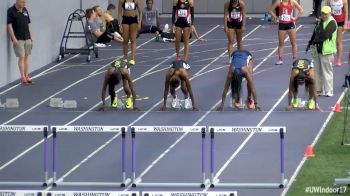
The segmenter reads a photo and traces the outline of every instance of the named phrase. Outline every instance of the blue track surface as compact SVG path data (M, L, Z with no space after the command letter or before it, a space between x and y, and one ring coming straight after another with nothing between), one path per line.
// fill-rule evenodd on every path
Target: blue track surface
M210 126L287 126L285 157L286 178L290 179L304 156L305 147L313 142L343 90L341 86L348 66L334 67L334 96L330 98L320 98L319 103L324 112L300 111L284 112L287 102L286 92L288 87L291 65L291 48L288 40L285 46L285 63L282 67L274 65L277 58L275 53L271 53L277 48L277 26L261 25L257 22L248 23L244 47L253 54L255 70L254 79L259 101L263 108L261 112L230 109L228 100L224 112L212 111L220 100L228 65L228 58L225 53L227 42L221 25L222 19L198 19L197 29L201 35L207 33L205 42L193 42L190 49L190 73L192 86L200 111L174 111L160 112L166 69L174 59L174 43L161 43L150 41L152 35L141 35L138 41L138 45L144 44L138 50L136 59L137 65L130 69L138 95L150 97L150 99L139 101L141 112L119 111L96 112L96 107L100 101L100 92L105 71L109 63L122 54L122 45L116 45L101 49L99 59L93 59L89 65L85 63L86 56L77 56L57 66L53 63L40 70L45 73L35 79L35 85L16 87L4 93L12 84L0 89L0 99L19 97L20 108L0 110L0 123L11 125L88 125L143 126L147 125ZM201 145L200 134L144 134L137 134L137 177L141 174L144 182L200 182L201 178ZM64 181L120 181L121 154L120 149L121 141L119 136L97 151L99 147L116 135L110 133L104 134L93 133L85 134L72 134L64 133L58 135L58 169L57 178L65 177ZM279 180L279 136L255 134L247 139L248 134L221 134L216 137L215 171L219 171L238 148L242 147L224 169L218 178L223 182L275 182ZM15 159L19 155L42 139L42 134L18 133L0 133L0 181L42 181L42 158L43 150L40 145L32 149ZM310 23L300 23L298 31L298 45L299 57L311 58L303 52L314 28ZM49 97L61 97L65 99L74 99L78 101L78 108L73 110L48 108ZM282 194L283 189L237 189L239 196L264 195L269 196ZM131 135L127 133L127 152L126 163L128 176L131 176ZM74 187L66 188L60 187L48 187L48 190L103 190L98 188ZM349 34L344 34L344 49L348 48ZM129 190L181 190L179 189L153 189L129 188ZM74 167L93 153L95 154L78 166ZM182 190L202 191L202 189L180 189ZM34 189L45 190L41 187L30 187ZM20 191L25 187L14 187ZM206 160L209 164L209 150ZM175 141L175 146L167 151ZM125 190L119 187L112 190ZM1 189L8 189L13 187L1 187ZM216 188L208 190L226 190ZM165 156L158 158L165 151ZM159 161L149 167L155 160ZM125 95L120 90L119 95ZM209 139L206 147L209 149Z

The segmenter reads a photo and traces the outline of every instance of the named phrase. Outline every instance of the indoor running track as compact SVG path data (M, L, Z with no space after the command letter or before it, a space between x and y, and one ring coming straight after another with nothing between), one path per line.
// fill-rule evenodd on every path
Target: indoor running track
M174 111L160 112L165 76L168 67L175 58L173 43L164 43L154 42L152 35L141 35L138 40L137 65L131 68L131 73L135 83L137 94L151 98L138 102L141 112L123 111L96 112L96 108L100 103L100 93L105 70L114 59L122 55L121 45L115 45L100 50L100 59L93 58L90 64L85 63L86 56L81 55L66 57L64 62L59 64L53 63L34 73L39 75L35 79L35 85L23 86L11 84L0 89L0 97L3 102L5 98L18 97L20 102L20 108L0 110L0 123L8 125L87 125L142 126L149 125L206 126L287 126L285 157L286 178L290 179L303 158L306 146L312 143L330 114L334 105L343 91L341 87L344 75L348 68L345 62L343 67L334 67L334 96L330 98L319 98L319 105L325 112L303 111L284 112L287 102L286 96L291 68L290 42L286 39L285 54L285 65L276 67L277 26L260 24L259 21L249 20L243 46L253 54L255 70L254 79L259 102L264 110L260 112L243 110L239 111L231 109L227 98L224 112L214 111L220 100L228 65L228 57L225 52L227 44L220 19L197 19L196 25L198 32L208 41L200 42L192 40L189 58L191 83L200 111ZM201 182L201 142L199 134L138 134L137 139L137 177L141 176L144 182ZM69 134L63 133L58 135L57 176L58 180L71 181L120 181L121 177L120 167L121 159L120 145L121 141L120 137L110 133ZM222 134L216 136L215 172L221 170L217 177L222 182L279 182L279 136L254 134L251 138L246 134ZM3 149L0 158L0 181L42 181L42 159L43 149L40 143L43 134L17 133L3 133L0 138L0 149ZM298 30L298 45L299 57L311 58L304 51L313 29L313 23L297 24ZM58 109L48 107L50 97L61 97L65 99L75 99L78 103L78 109ZM235 189L240 196L263 195L281 195L283 189ZM33 187L29 189L50 190L103 190L99 188L65 187ZM127 135L127 154L126 161L128 178L131 176L131 138L130 131ZM180 189L131 188L127 190L180 190ZM349 42L349 34L344 34L344 49L346 54ZM209 150L207 152L207 166L209 166ZM118 87L120 97L125 94ZM29 188L25 187L14 187L19 190ZM1 189L13 189L13 187L1 187ZM204 190L186 188L181 190ZM207 150L211 148L207 139ZM245 97L247 89L243 88L243 92ZM229 190L217 188L208 190ZM300 95L304 95L302 87Z

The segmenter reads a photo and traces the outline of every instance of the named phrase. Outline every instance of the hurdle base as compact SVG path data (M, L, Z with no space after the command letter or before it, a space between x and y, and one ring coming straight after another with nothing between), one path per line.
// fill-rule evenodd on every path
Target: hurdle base
M91 187L123 187L124 184L124 187L129 185L132 182L130 181L132 180L128 179L124 182L56 182L56 186L74 186Z
M41 187L45 185L46 184L47 186L47 183L39 182L0 182L0 186L39 186Z
M337 185L346 185L350 186L350 177L346 178L335 178L334 180L334 184Z
M135 180L132 187L137 187L154 188L191 188L202 188L211 183L209 182L211 181L207 180L203 183L175 183L177 182L171 183L160 183L162 182L156 183L145 183L141 181L143 180L139 178Z
M211 188L245 188L260 189L267 188L265 189L281 188L285 188L288 182L288 180L286 179L282 182L284 183L217 183L211 184Z

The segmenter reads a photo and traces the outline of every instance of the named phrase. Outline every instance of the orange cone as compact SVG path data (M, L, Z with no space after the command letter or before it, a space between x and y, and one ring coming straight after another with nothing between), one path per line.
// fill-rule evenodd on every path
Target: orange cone
M338 104L337 102L334 108L333 112L342 112L341 109L339 102Z
M311 157L315 157L315 154L313 152L313 147L310 145L308 145L306 149L305 155L304 156L308 158Z

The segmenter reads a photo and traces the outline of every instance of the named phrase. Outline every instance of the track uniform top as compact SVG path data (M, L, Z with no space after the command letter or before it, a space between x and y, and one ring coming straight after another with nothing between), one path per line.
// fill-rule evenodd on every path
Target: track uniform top
M282 24L287 24L294 23L293 19L292 21L293 13L293 0L289 0L289 3L286 5L283 4L283 0L281 0L279 6L279 23Z
M232 22L241 23L242 21L242 8L241 8L239 0L238 1L238 2L237 6L232 6L232 4L229 5L228 10L229 14L228 15L228 22Z
M129 2L126 0L124 0L124 2L122 6L124 10L131 11L132 10L136 10L136 5L135 0L131 1L133 2Z
M332 14L333 18L337 21L335 22L344 22L345 20L345 16L344 9L345 9L343 4L343 0L331 0L330 2L330 6L332 9Z
M185 70L189 69L189 68L188 64L184 61L182 60L178 60L180 61L173 61L171 67L172 68L176 70L183 69L187 69Z
M178 2L176 6L176 20L183 19L181 20L186 20L190 25L191 23L191 19L190 4L188 0L184 1L186 2L180 2L182 1L178 0Z
M252 58L252 57L251 53L245 50L235 50L237 51L233 52L231 56L232 58L231 62L231 66L237 74L241 74L239 75L243 77L246 76L241 72L241 68L247 66L249 62Z

